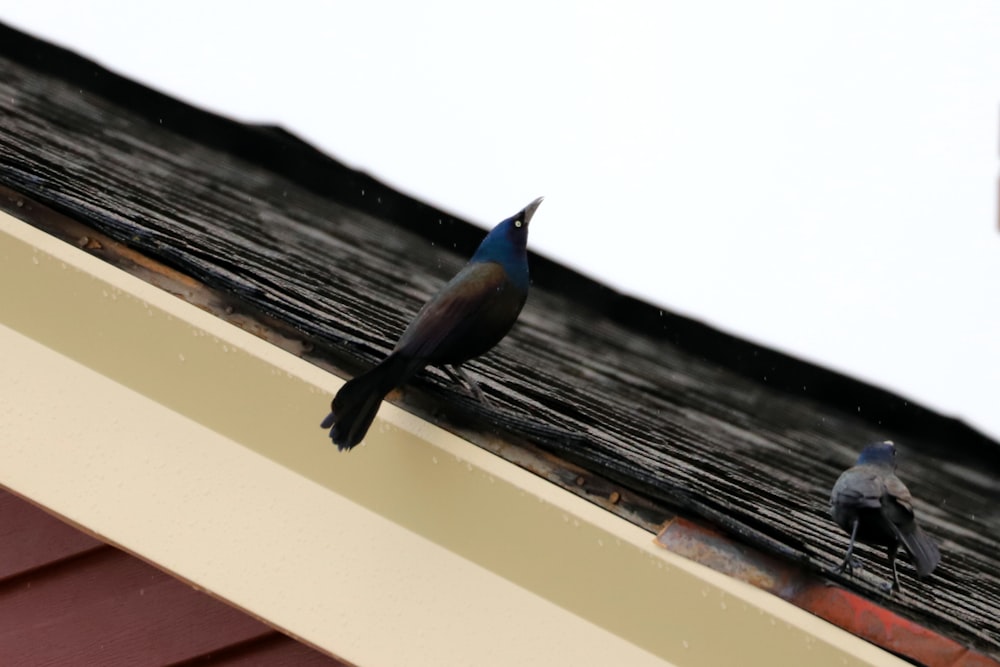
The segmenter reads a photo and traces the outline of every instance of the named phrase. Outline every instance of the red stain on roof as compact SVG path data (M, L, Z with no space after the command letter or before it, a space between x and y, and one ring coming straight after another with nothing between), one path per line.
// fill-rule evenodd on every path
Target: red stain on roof
M677 517L665 525L655 541L663 547L716 570L764 589L833 624L886 650L928 667L1000 667L1000 662L964 646L941 634L900 616L864 597L828 583L792 564L759 552L733 541L721 533Z

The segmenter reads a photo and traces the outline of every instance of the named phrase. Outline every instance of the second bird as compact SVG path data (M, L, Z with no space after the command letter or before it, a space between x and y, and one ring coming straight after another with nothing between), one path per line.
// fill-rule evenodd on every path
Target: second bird
M543 198L538 198L515 215L501 222L488 234L466 266L423 306L404 332L389 356L373 369L347 382L332 400L330 413L320 426L330 429L330 437L340 450L350 450L364 438L385 395L408 380L427 365L441 365L452 377L459 376L482 398L481 392L461 372L458 365L490 350L507 334L515 322L527 298L529 279L526 246L529 222Z
M900 543L907 550L920 577L928 576L937 566L941 556L936 545L921 529L916 522L911 494L895 473L896 448L890 440L867 446L860 454L855 465L841 474L834 486L830 499L832 516L838 525L851 535L847 554L836 571L852 570L853 566L852 556L856 540L868 544L886 546L893 577L892 590L900 589L895 559Z

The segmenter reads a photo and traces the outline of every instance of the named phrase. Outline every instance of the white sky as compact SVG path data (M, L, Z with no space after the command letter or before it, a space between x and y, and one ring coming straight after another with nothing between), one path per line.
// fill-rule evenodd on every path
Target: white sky
M0 0L0 20L80 52L117 71L197 105L247 121L281 124L331 154L410 193L489 227L541 194L547 197L532 226L530 247L620 289L737 334L883 386L1000 437L1000 234L997 219L1000 106L1000 3L858 0L835 2L511 2L330 3L190 2L143 3Z

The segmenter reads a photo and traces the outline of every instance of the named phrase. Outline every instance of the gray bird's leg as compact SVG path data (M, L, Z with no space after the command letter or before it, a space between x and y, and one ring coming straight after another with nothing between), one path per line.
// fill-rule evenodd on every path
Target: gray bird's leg
M900 591L901 589L897 571L896 558L899 546L897 542L888 548L888 560L892 571L893 581L890 591Z
M859 520L856 516L853 522L849 546L844 559L838 567L833 571L836 573L841 573L846 570L849 576L853 576L854 565L854 561L852 557L855 544L856 533L857 533L859 522Z
M458 364L441 366L447 374L453 381L466 386L477 400L485 405L491 404L481 389L461 368Z

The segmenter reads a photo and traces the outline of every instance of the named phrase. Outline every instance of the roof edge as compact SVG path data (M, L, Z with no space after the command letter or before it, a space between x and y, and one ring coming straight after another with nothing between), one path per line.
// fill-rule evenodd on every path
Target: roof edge
M776 645L797 664L885 664L887 653L777 598L657 547L650 533L391 405L384 405L367 443L346 456L325 445L314 419L342 380L8 215L0 213L0 284L9 297L0 315L1 354L13 380L2 387L13 445L0 449L0 483L116 544L311 643L359 664L425 661L429 664L467 662L454 656L481 656L480 664L595 662L698 664L722 661L732 646L713 639L724 617L749 664L771 664ZM552 642L552 636L573 637L573 642Z

